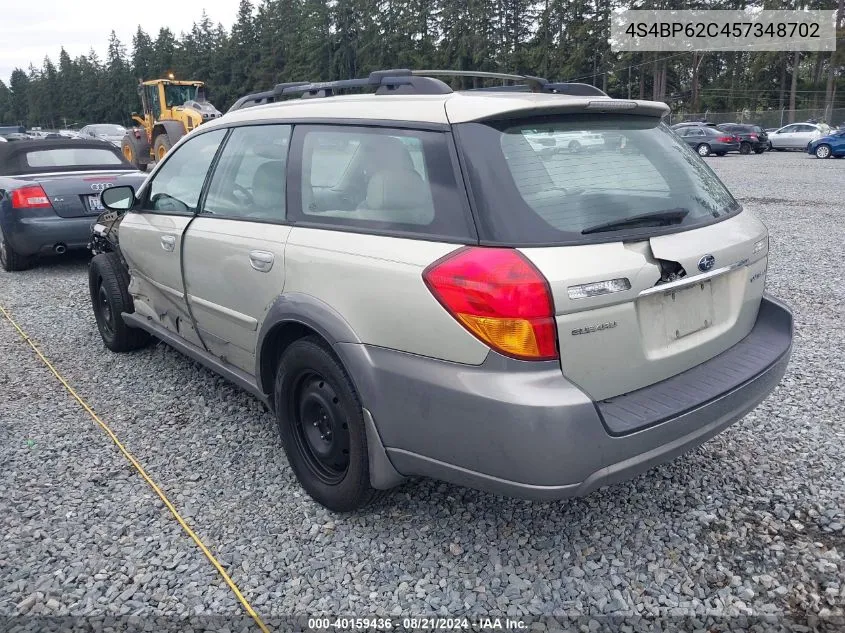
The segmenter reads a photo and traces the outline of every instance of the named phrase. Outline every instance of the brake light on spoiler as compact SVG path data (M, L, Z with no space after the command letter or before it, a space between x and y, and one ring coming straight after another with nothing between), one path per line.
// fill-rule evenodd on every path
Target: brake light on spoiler
M11 194L12 207L16 209L39 208L48 208L52 206L46 193L40 185L23 187L12 191Z

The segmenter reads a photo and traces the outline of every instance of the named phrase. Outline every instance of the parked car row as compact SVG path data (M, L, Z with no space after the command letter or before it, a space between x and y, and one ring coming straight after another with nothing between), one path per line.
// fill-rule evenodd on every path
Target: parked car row
M842 142L845 138L840 134L841 130L834 130L825 124L812 122L793 123L779 128L770 128L764 129L759 126L750 124L728 123L719 124L703 121L692 121L674 124L670 127L703 156L715 155L722 156L731 151L736 151L742 154L761 154L768 150L780 151L793 150L806 151L820 158L837 157L843 155Z
M106 141L119 147L127 129L120 125L110 124L93 124L84 127L77 131L68 129L54 130L47 130L40 128L34 128L27 130L21 126L0 126L0 139L4 140L45 139L70 138L96 139Z

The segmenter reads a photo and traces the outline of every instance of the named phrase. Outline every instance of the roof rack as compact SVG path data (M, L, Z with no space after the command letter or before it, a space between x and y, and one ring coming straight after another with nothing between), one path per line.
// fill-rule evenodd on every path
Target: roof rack
M284 98L298 95L302 98L317 98L333 96L343 91L364 88L375 88L375 94L449 94L453 90L436 76L468 77L517 82L520 84L470 89L482 91L496 91L539 92L580 96L609 96L604 92L590 84L550 82L543 78L526 75L481 71L388 69L371 72L366 78L321 82L291 82L278 84L271 90L249 94L240 98L229 108L229 112L256 105L271 103Z

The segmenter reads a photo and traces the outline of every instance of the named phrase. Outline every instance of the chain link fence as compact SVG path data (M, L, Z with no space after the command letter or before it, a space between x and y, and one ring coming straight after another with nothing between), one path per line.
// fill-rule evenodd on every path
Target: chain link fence
M730 112L714 112L708 111L696 113L678 112L673 112L666 116L666 121L669 125L685 121L700 121L704 120L715 123L745 123L757 125L764 128L778 128L793 122L801 122L814 121L820 123L826 123L832 127L836 127L845 122L845 108L836 108L832 109L818 108L820 109L778 110L752 111L748 109Z

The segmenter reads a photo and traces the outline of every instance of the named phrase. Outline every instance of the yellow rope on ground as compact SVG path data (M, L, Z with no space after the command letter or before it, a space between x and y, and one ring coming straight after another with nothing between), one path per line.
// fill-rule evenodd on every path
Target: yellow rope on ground
M32 340L15 321L4 307L0 305L0 311L13 326L55 376L68 392L82 407L90 416L108 435L121 452L158 496L181 526L212 564L263 633L270 633L270 631L217 559L199 537L186 522L165 494L144 469L131 453L125 448L116 435L106 423L102 421L87 402L81 398L38 348Z

